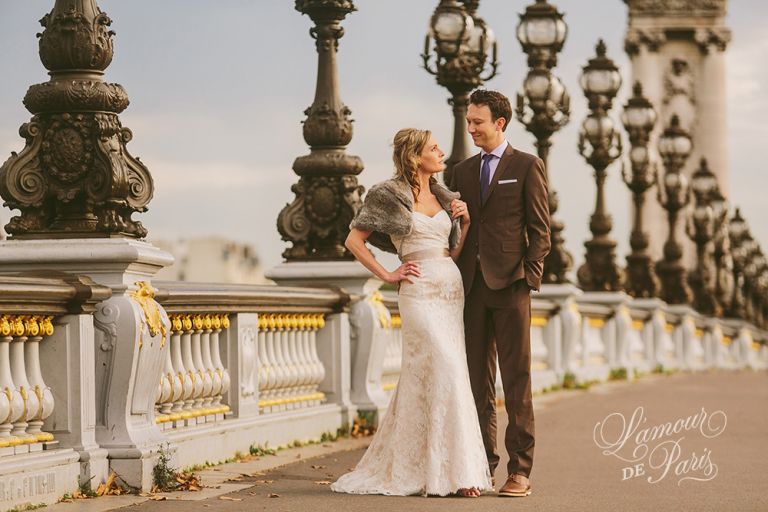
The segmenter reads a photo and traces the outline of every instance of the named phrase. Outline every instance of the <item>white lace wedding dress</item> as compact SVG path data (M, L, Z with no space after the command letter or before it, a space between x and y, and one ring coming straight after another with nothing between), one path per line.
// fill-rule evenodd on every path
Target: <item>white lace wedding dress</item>
M409 495L417 494L445 496L463 488L491 489L491 481L468 374L464 341L463 313L464 295L460 272L451 258L446 256L451 220L447 212L441 211L433 217L414 212L412 234L392 240L403 259L418 261L421 274L413 283L402 282L399 294L399 308L402 321L403 351L401 375L387 412L383 417L368 449L353 471L344 475L331 486L332 491L361 494Z

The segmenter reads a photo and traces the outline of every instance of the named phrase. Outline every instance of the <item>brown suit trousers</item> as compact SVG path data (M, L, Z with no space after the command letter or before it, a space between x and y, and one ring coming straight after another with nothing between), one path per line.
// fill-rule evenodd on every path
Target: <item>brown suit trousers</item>
M496 445L497 422L495 389L497 353L509 422L505 435L505 446L509 455L508 473L530 477L533 462L535 430L531 391L530 307L530 290L539 288L543 271L543 260L550 248L547 188L543 162L533 155L518 151L508 146L495 171L485 203L480 196L480 159L477 155L457 164L454 173L454 185L468 205L471 221L464 247L457 263L462 274L466 294L464 315L467 358L471 384L490 470L493 475L500 459Z

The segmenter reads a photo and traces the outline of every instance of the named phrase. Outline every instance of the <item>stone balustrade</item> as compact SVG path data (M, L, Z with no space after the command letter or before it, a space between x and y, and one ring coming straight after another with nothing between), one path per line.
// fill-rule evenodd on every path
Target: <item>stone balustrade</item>
M137 283L138 291L146 294L130 307L155 314L156 333L150 340L146 324L135 338L121 338L117 322L110 332L105 322L113 292L86 277L60 274L42 277L0 277L0 484L13 487L21 474L48 483L31 493L35 502L54 501L82 477L100 484L113 469L144 487L146 459L119 458L124 452L102 441L98 431L120 414L133 415L138 404L151 403L148 439L150 454L169 442L177 467L225 459L256 444L277 446L298 439L312 439L350 423L358 412L384 413L400 376L403 340L396 293L374 291L352 296L340 288L201 284L171 282ZM577 383L636 376L660 369L746 368L768 369L768 334L741 320L705 318L686 306L669 306L656 299L635 300L623 294L566 293L563 288L554 296L535 294L532 301L531 336L533 390L540 390L571 380ZM131 374L104 370L115 348L110 343L129 343L139 353L159 357L156 385L138 379L119 383ZM111 410L109 418L102 412L108 403ZM497 398L504 396L498 379ZM7 500L0 503L11 506L19 501ZM121 393L133 400L120 402ZM110 394L103 393L108 381Z

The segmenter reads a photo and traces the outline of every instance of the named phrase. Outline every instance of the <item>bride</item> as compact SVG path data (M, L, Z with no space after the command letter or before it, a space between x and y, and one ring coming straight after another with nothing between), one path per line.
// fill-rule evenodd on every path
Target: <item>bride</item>
M399 285L399 308L402 321L403 350L401 376L389 406L368 449L353 471L344 475L330 487L333 491L358 494L479 496L481 491L492 489L491 480L468 374L464 341L463 315L464 295L461 275L454 262L461 251L470 221L465 203L436 180L434 175L442 171L444 154L428 130L402 129L394 137L395 177L371 188L360 211L350 225L351 229L345 245L362 264L382 280ZM394 272L387 271L366 247L366 241L383 250L397 253L402 263Z

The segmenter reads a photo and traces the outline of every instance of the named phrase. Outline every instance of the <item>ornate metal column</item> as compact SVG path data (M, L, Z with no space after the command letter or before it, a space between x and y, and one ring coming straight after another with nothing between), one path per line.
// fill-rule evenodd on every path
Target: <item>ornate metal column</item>
M476 13L480 0L464 0L460 3L456 0L442 0L433 13L422 56L424 69L429 73L435 76L438 84L448 89L452 96L447 102L453 107L454 123L454 135L451 155L446 161L444 181L453 190L453 166L470 156L466 130L466 117L470 92L495 76L498 67L496 41L492 31ZM430 62L434 58L434 68ZM487 63L491 67L486 71Z
M729 317L740 318L744 319L746 315L745 308L745 299L743 294L744 284L744 277L743 272L746 261L746 249L743 244L749 236L747 223L741 215L739 208L735 208L735 212L728 225L728 233L731 244L731 252L733 260L733 278L732 293L729 307L726 313Z
M593 238L585 243L586 251L586 262L578 269L577 276L581 287L588 291L618 291L622 289L623 279L623 272L615 262L615 249L616 243L609 235L612 228L612 219L605 209L604 183L607 176L606 168L621 155L622 149L621 138L608 114L614 97L621 85L621 78L613 61L606 56L606 46L601 39L596 46L596 55L583 69L581 85L589 102L590 115L583 122L578 145L580 153L595 170L597 189L595 210L590 220L590 228Z
M643 226L643 209L645 202L645 193L657 180L657 165L650 163L649 139L656 122L657 115L650 101L643 96L640 81L634 83L633 94L624 107L622 121L628 133L631 146L629 157L631 168L631 176L628 175L626 167L622 166L622 179L632 192L634 207L634 223L630 238L631 253L627 257L627 278L625 284L625 291L634 297L647 298L656 296L659 286L652 259L648 251L649 237Z
M129 154L125 145L132 139L132 132L121 125L118 115L129 105L127 93L120 85L106 83L101 79L113 56L113 34L110 18L97 7L95 0L57 0L53 9L39 21L45 30L39 35L39 55L51 78L48 82L31 86L24 99L24 105L34 116L20 127L20 135L26 139L26 147L19 153L13 153L0 169L0 194L10 209L18 209L21 214L12 218L6 229L12 238L146 237L147 231L140 222L130 219L133 212L145 212L153 194L153 179L144 164Z
M544 262L543 282L549 284L567 282L566 273L572 268L573 257L567 252L562 234L564 227L563 223L553 217L558 208L558 198L551 182L548 164L548 155L552 144L550 139L554 133L568 123L570 112L570 98L561 81L550 72L557 64L557 54L561 51L567 35L567 26L563 19L563 14L545 0L536 0L536 3L529 5L521 16L517 31L517 36L523 50L528 56L529 72L524 82L524 94L518 94L516 113L517 118L536 139L537 154L544 162L548 181L551 242L551 250Z
M690 239L696 244L697 256L697 263L696 268L690 271L688 277L688 282L693 292L693 307L702 314L709 316L722 316L722 309L715 298L716 284L716 271L714 263L714 245L715 217L711 202L712 197L717 191L717 179L707 166L706 159L702 159L699 167L692 176L692 188L695 199L695 205L686 225L686 231Z
M339 92L336 59L338 43L344 32L340 22L356 8L351 0L296 0L295 7L298 11L309 16L315 24L309 34L315 39L318 56L318 71L314 103L304 112L307 116L303 129L304 140L311 146L311 154L296 158L292 168L300 178L291 188L297 198L283 209L277 218L277 226L283 240L292 242L293 246L283 251L283 257L289 261L314 260L340 260L352 258L343 244L349 231L348 226L361 204L360 197L364 190L355 177L364 169L360 158L346 154L345 147L351 140L353 131L350 110L342 103Z
M686 281L685 270L682 262L683 250L677 235L677 223L679 212L689 204L690 199L688 182L685 176L680 172L692 150L691 137L681 128L678 116L673 116L670 124L665 130L659 141L659 150L665 169L662 193L662 183L658 187L658 199L663 208L667 210L669 231L667 240L664 245L664 258L656 263L656 270L661 282L661 298L671 304L688 304L693 297Z

